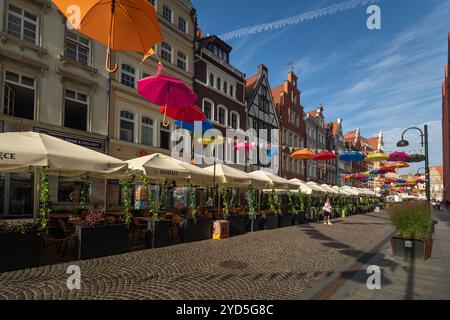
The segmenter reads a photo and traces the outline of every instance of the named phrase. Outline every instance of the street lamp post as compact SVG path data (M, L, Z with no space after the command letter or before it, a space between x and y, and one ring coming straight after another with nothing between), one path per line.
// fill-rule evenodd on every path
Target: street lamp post
M406 140L404 138L405 133L410 130L417 130L420 132L421 138L421 146L426 148L425 149L425 175L426 193L426 197L429 204L431 202L430 181L429 157L429 152L428 129L428 125L424 125L424 130L419 129L421 128L416 127L412 127L405 130L402 134L401 140L397 143L397 147L405 147L409 146L409 142Z

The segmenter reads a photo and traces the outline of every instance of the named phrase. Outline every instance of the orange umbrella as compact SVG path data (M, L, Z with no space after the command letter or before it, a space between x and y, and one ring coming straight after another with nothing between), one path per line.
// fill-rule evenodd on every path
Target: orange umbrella
M304 150L299 150L292 153L291 156L292 158L300 160L304 160L313 159L315 156L314 152L308 149L302 149Z
M386 167L393 168L405 168L410 167L410 165L404 162L397 162L390 164Z
M154 53L152 47L163 39L155 11L154 7L146 0L53 0L53 2L66 17L67 17L77 31L107 46L107 51L105 69L111 73L117 71L117 65L110 67L110 50L127 51L133 51L145 54L144 59ZM74 16L78 10L80 14L79 18ZM75 23L79 25L73 25Z

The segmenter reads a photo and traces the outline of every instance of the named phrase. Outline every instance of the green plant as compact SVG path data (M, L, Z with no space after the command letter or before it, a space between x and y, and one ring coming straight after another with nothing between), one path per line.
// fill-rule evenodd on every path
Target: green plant
M91 185L92 178L88 177L87 176L86 181L83 181L80 188L80 195L79 208L84 210L87 206L87 204L89 201L89 192Z
M227 191L223 183L221 181L219 184L219 194L221 195L223 207L223 214L224 218L227 218L229 215L229 200Z
M303 213L305 212L305 205L303 196L300 191L299 193L298 191L298 199L299 207L299 211Z
M150 181L147 176L143 175L141 177L141 182L145 189L146 189L148 196L148 210L152 217L153 221L158 221L159 219L159 211L157 205L157 204L153 195L153 190L152 190Z
M48 224L48 216L51 210L48 206L49 193L48 176L48 169L46 168L42 168L40 172L40 226L40 230L43 231L47 230Z
M187 186L188 196L189 207L191 215L194 221L195 223L196 221L196 212L197 214L196 198L194 193L194 189L191 183L190 182Z
M290 189L287 190L288 207L289 213L295 214L299 214L298 213L296 209L293 199Z
M250 185L248 185L246 192L246 197L248 209L248 215L252 218L254 218L256 215L256 207L255 209L256 203L255 192L253 187L250 183Z
M122 181L122 188L123 196L124 214L125 224L129 224L131 220L130 216L131 202L131 191L134 180L134 175L130 178Z
M269 195L269 206L272 212L276 213L274 214L279 214L280 210L280 203L279 198L277 194L274 186L273 185Z
M412 202L410 203L403 203L393 207L388 210L390 220L402 237L413 239L418 238L428 238L430 234L433 223L431 215L431 210L429 206L426 202Z

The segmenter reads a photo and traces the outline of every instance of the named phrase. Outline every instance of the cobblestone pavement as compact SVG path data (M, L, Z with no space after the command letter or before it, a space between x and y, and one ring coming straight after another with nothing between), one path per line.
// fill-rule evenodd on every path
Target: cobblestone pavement
M298 299L309 289L330 275L343 264L376 245L392 229L383 213L352 216L344 220L338 219L333 226L325 225L319 223L251 233L223 240L209 240L195 243L183 244L164 248L138 251L115 256L42 267L0 274L0 299ZM69 291L66 286L67 277L66 270L70 264L80 265L82 282L80 290Z

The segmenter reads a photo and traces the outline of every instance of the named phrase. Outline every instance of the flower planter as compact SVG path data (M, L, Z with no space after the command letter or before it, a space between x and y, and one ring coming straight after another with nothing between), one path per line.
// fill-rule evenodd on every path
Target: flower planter
M197 217L196 222L191 218L184 220L181 226L180 230L181 242L191 242L204 240L211 239L212 235L212 219L204 217Z
M41 265L41 259L42 237L36 232L29 232L24 234L20 233L10 233L0 234L0 272L4 272L9 271L34 267Z
M128 225L124 224L117 224L113 225L101 225L90 227L92 226L76 226L76 235L77 239L76 243L77 257L80 260L118 254L128 251L129 247L129 232Z
M151 248L157 248L164 247L169 245L169 232L171 224L170 220L161 219L161 220L153 222L151 225L151 229L147 231L146 235L146 239L147 245Z
M284 214L279 216L278 217L278 224L279 228L281 228L288 227L293 225L294 216L291 214Z
M265 214L265 215L262 222L263 226L263 229L266 230L274 229L278 228L278 216L274 214Z
M294 223L295 225L299 225L306 224L307 223L306 214L304 213L300 213L295 215L294 216Z
M250 219L246 216L238 215L232 215L228 217L229 225L229 232L230 236L233 236L242 234L246 232L246 225L248 219Z
M411 259L421 259L425 260L431 257L432 248L433 242L432 238L424 239L407 239L399 236L395 236L391 238L391 244L393 255Z
M256 215L253 219L249 216L248 220L246 224L246 231L248 232L252 232L261 230L261 227L262 219L260 215Z

